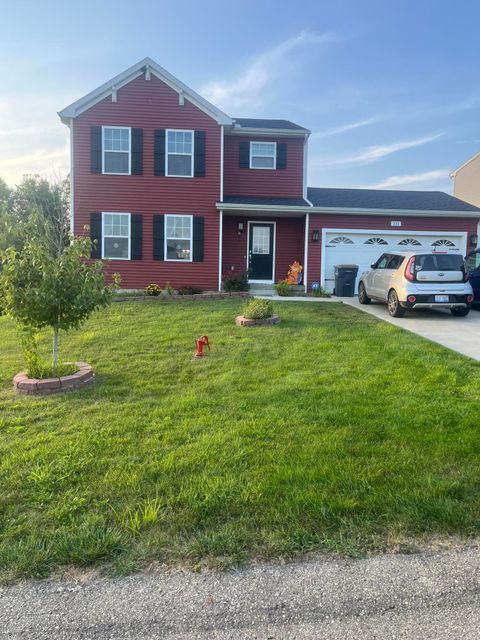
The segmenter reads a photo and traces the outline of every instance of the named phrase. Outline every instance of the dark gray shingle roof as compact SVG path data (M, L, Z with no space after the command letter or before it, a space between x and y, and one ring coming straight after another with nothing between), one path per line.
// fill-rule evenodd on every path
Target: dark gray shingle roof
M480 215L480 209L472 205L441 191L410 191L363 189L324 188L309 187L308 192L308 198L313 206L339 208L370 209L389 209L430 211L479 211Z
M306 131L306 129L288 120L276 119L240 118L234 118L234 123L247 128L270 129L297 130L302 131Z
M302 207L309 206L307 202L302 198L269 197L247 196L224 196L223 203L240 204L282 206L287 206Z

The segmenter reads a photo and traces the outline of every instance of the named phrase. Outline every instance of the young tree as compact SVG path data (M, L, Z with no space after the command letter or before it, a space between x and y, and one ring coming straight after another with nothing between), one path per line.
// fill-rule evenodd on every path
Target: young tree
M92 263L87 261L91 251L91 240L83 237L71 238L70 244L64 245L65 223L57 219L46 219L42 216L33 215L27 235L20 250L11 247L6 250L2 257L3 269L0 275L0 290L3 295L3 307L5 312L25 327L37 330L51 326L53 333L52 366L54 374L58 364L58 345L59 331L80 326L94 310L108 305L111 301L119 279L115 276L113 284L106 286L101 262Z

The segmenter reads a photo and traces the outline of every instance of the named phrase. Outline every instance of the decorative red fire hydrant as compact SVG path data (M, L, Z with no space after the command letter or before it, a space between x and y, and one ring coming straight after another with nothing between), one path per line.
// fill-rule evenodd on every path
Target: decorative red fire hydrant
M208 347L208 350L211 351L211 349L209 343L208 336L205 335L203 336L197 340L197 348L195 353L194 356L195 357L199 358L204 356L203 351L204 346Z

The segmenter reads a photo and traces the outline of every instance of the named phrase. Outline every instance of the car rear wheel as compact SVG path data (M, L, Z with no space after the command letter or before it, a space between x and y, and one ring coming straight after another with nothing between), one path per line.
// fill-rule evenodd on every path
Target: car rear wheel
M365 286L363 282L359 282L358 293L358 299L360 304L370 304L371 300L367 295Z
M388 295L388 308L389 314L393 317L403 317L405 313L405 309L401 306L396 292L393 288Z
M464 317L468 315L470 311L470 307L452 307L450 310L453 316L458 317Z

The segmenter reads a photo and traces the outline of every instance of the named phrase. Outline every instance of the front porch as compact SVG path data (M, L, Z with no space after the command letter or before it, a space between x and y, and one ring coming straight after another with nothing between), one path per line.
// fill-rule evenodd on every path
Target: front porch
M305 248L306 215L291 213L286 214L270 212L268 214L251 212L232 213L222 212L221 245L222 249L221 272L222 278L248 270L252 292L262 295L270 295L274 293L274 284L286 278L291 264L297 260L305 268L306 261ZM303 289L305 280L303 277L302 284Z

